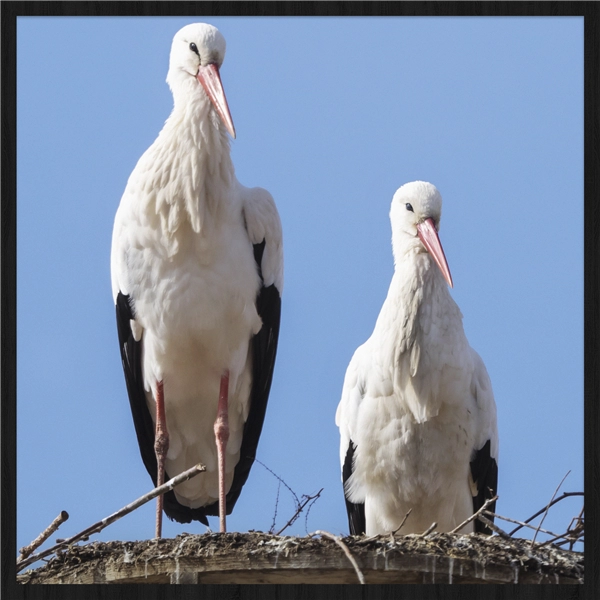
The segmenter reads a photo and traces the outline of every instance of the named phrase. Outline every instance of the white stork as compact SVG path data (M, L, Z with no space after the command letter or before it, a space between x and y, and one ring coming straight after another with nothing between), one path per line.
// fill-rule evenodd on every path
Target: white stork
M252 466L263 423L272 377L278 338L283 278L282 232L279 216L271 195L262 188L246 188L237 181L231 159L228 134L236 136L219 73L225 54L225 39L212 25L200 23L183 27L173 38L167 81L173 94L174 108L156 140L140 158L129 179L115 217L111 257L112 290L116 307L119 343L132 414L142 459L156 486L198 463L203 463L208 470L157 499L156 537L161 537L163 501L166 515L183 524L195 519L208 525L207 515L220 515L220 531L226 531L225 515L231 513Z
M482 359L469 345L463 329L461 312L449 293L452 279L438 235L442 203L441 195L433 184L417 181L401 186L394 195L390 213L395 272L371 337L357 349L348 367L336 416L341 438L340 453L344 490L351 534L374 535L396 531L409 511L400 533L421 533L436 521L438 531L450 531L465 520L496 492L498 445L495 404L490 380ZM487 530L477 521L462 528L461 533Z

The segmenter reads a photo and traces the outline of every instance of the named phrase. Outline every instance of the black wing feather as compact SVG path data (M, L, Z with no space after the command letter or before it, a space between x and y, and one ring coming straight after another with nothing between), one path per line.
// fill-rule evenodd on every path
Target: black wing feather
M256 300L257 311L263 322L262 329L252 338L252 386L250 394L250 405L248 417L245 423L239 461L236 466L231 487L226 497L226 514L231 513L247 479L254 461L267 407L268 398L271 386L276 355L280 325L281 303L280 291L273 285L266 287L262 286ZM263 282L261 265L265 244L265 240L253 246L255 259L260 277ZM218 501L203 508L207 515L218 516Z
M116 304L117 325L120 349L123 367L133 420L142 459L147 470L155 486L157 482L157 464L154 446L155 433L152 419L147 406L141 367L142 343L134 339L130 323L135 317L135 312L131 298L119 292ZM169 491L164 496L164 510L168 517L182 523L188 523L192 520L197 520L208 526L208 522L203 507L193 509L181 505L177 500L173 491ZM169 475L165 471L165 481L169 479Z
M157 478L157 465L154 450L154 427L151 416L147 407L141 367L141 356L142 350L141 341L136 341L133 336L130 323L135 318L130 297L119 292L117 297L116 306L117 327L121 357L133 420L143 462L155 483Z
M489 439L482 448L476 452L474 457L470 464L472 477L477 487L478 492L476 496L473 496L473 508L474 512L480 509L487 500L495 496L497 492L498 466L496 460L490 454L491 446L491 442ZM475 521L475 531L481 533L492 534L492 530L477 519ZM495 512L495 501L489 505L490 512ZM489 517L492 522L495 518Z
M346 493L345 486L353 471L353 460L356 447L350 439L342 471L342 476L344 488L344 494L350 530L351 535L360 535L366 533L365 507L363 503L356 504L349 501Z

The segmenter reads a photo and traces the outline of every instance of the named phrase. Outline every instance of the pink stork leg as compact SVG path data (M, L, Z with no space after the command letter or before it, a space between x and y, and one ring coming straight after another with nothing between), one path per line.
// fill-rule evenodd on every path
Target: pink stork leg
M165 473L165 464L166 456L169 446L169 437L166 422L166 417L164 401L163 382L161 381L157 383L156 396L156 419L155 442L154 446L157 460L158 469L156 486L158 487L164 483ZM156 520L156 532L155 537L160 539L162 532L162 521L164 497L162 494L157 497Z
M214 425L215 438L217 448L219 479L219 514L220 532L226 532L226 505L225 482L225 453L227 442L229 438L228 411L228 394L229 372L227 369L221 377L219 399L217 415Z

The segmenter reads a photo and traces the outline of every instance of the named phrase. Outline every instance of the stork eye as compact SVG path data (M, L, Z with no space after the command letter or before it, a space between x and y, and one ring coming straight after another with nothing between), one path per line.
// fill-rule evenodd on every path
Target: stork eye
M414 212L412 205L410 203L406 203L406 205L405 205L407 210L413 212Z
M198 48L197 47L195 43L190 43L189 48L199 56Z

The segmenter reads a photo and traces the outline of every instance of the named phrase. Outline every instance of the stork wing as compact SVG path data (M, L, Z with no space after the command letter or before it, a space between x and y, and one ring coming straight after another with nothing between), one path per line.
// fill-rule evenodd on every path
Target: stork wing
M352 440L349 440L348 449L342 467L342 480L344 487L344 494L350 532L351 535L363 535L366 531L366 526L365 507L364 503L353 503L348 499L348 495L346 491L346 483L352 474L353 470L353 460L356 447Z
M482 448L476 451L474 457L470 463L472 477L477 489L477 494L473 496L473 511L476 512L482 507L486 500L493 497L496 493L497 487L498 470L497 461L490 456L491 440L488 440ZM475 522L475 531L492 535L491 529L476 519ZM488 508L491 512L495 512L496 501L490 504ZM488 517L493 523L494 517Z
M475 446L470 464L471 477L474 485L473 494L473 508L474 512L480 509L485 501L495 496L497 492L498 472L498 436L497 431L496 408L490 380L483 361L476 352L472 350L474 362L474 371L471 389L478 409L478 424ZM475 531L488 534L492 533L491 529L476 519L475 524ZM489 505L490 512L495 512L495 501Z
M359 406L364 394L362 387L359 381L359 366L361 362L361 356L365 357L362 346L356 350L346 372L341 399L336 414L336 423L340 430L340 456L345 503L348 516L350 535L360 535L366 533L366 526L365 507L364 502L350 502L348 488L350 479L354 469L354 455L357 447L352 438Z
M143 462L156 486L157 474L157 465L154 450L154 427L152 419L147 407L141 366L142 340L136 341L131 328L131 321L135 318L130 296L119 291L116 300L116 312L118 336L122 362L133 420Z

